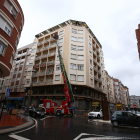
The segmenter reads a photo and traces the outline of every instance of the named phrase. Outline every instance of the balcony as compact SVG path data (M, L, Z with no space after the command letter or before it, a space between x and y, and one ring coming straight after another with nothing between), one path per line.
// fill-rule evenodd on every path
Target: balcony
M54 73L54 69L50 69L46 72L47 76L49 74L53 74Z
M97 55L95 51L94 50L93 52L96 57Z
M40 64L40 67L45 67L46 65L45 61L44 63Z
M43 42L46 43L50 42L49 41L49 39L47 39Z
M47 80L46 83L47 85L52 84L53 84L53 80Z
M21 59L21 62L24 62L25 60L26 59Z
M100 57L98 56L97 57L100 61Z
M16 64L20 62L20 60L19 60L15 62L17 63Z
M33 86L38 85L37 81L34 81L33 84Z
M39 42L37 46L42 45L43 44L43 40L42 42Z
M27 54L27 52L21 54L22 56Z
M99 63L97 61L97 65L100 67L101 67Z
M40 72L39 75L45 75L45 70L44 72Z
M34 77L38 76L38 73L36 73L33 75Z
M51 61L46 64L48 65L52 65L56 62L55 61Z
M49 49L52 48L53 48L57 46L56 42L55 44L51 44L49 48Z
M46 84L45 83L44 81L40 81L39 84L40 85Z
M17 57L21 57L21 54L18 54Z
M102 80L98 79L99 82L102 83Z
M34 59L37 60L38 60L42 57L39 56Z
M98 79L95 75L94 77L98 82Z
M47 56L47 54L46 54L42 56L40 57L42 58L46 58Z
M98 72L97 68L94 67L94 69L97 73Z
M101 73L98 69L98 72L101 76Z
M53 52L47 55L49 56L47 57L52 56L56 54L56 52Z
M48 50L50 48L48 47L44 47L43 50Z
M39 64L35 64L35 68L39 68Z

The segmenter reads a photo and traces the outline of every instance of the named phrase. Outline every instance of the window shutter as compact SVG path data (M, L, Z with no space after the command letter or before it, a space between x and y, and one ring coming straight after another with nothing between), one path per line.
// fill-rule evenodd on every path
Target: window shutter
M84 81L84 75L78 75L77 78L78 81Z
M75 81L76 79L76 75L71 74L70 76L70 80L71 80Z
M82 55L78 55L78 59L81 60L85 59L84 58L84 56Z
M60 75L55 75L55 79L56 81L60 81Z
M71 58L76 59L76 54L71 54Z
M5 0L4 5L8 11L10 11L12 6L10 2L7 0Z

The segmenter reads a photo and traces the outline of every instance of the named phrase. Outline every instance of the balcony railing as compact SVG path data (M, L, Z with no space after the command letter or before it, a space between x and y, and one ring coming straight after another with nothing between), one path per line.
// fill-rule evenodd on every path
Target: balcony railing
M21 59L21 62L24 62L25 60L26 59Z
M98 72L97 68L94 67L94 71L95 70Z
M95 76L93 77L97 80L99 79Z
M49 41L49 39L46 39L44 43L50 42Z
M56 52L51 52L53 53L48 54L48 56L52 56L56 54Z
M49 49L49 47L45 47L42 49L47 50Z
M38 46L43 44L43 40L42 42L40 42L39 41Z
M38 73L34 73L36 74L33 74L33 76L38 76Z
M99 63L97 61L97 65L101 67Z
M22 56L27 54L27 52L23 53L22 52Z
M51 44L49 48L57 47L56 46L56 44Z
M94 50L93 53L97 56L96 52Z
M41 64L35 64L35 68L39 68L39 65Z
M45 84L45 82L44 81L40 81L39 84L40 85Z
M47 71L46 74L50 74L54 73L54 69L51 69Z
M43 58L47 57L47 54L46 54L42 56L40 57Z
M35 60L39 60L40 59L40 55L39 57L36 57Z
M52 84L53 82L53 80L48 80L47 79L46 84Z
M97 57L100 61L100 57L98 56Z
M45 61L44 63L41 63L40 66L41 67L47 66L46 65Z
M51 61L47 63L47 65L51 65L55 63L55 61Z
M98 79L99 82L102 83L102 80Z
M17 61L15 62L18 63L21 61L19 60Z
M33 85L38 85L37 81L35 81L34 80Z

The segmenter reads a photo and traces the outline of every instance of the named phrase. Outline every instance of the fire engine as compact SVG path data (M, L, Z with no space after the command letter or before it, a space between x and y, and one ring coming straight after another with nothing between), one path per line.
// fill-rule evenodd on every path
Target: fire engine
M58 36L55 32L55 34L53 34L53 37L56 41L58 53L60 64L61 71L64 83L64 87L65 99L66 100L62 101L61 105L57 107L57 102L47 99L42 99L43 103L44 104L39 105L40 108L42 108L42 110L48 114L53 113L51 114L55 114L59 116L63 114L65 115L65 114L73 116L73 112L71 107L70 109L72 103L74 102L74 98L71 85L69 81L69 80L65 67L64 62L62 56L60 52L60 49L57 42L58 40Z

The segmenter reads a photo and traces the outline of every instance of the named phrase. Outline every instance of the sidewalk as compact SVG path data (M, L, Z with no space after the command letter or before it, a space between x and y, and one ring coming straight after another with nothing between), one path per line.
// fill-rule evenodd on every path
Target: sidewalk
M95 122L106 123L111 124L111 121L110 120L108 121L100 119L90 119L87 121L91 122Z
M0 123L0 134L5 133L6 133L18 130L29 126L35 123L34 122L32 119L22 116L16 115L9 115L8 113L4 112L3 113Z

